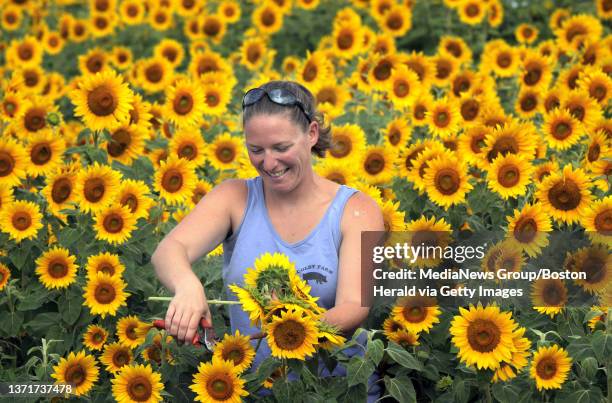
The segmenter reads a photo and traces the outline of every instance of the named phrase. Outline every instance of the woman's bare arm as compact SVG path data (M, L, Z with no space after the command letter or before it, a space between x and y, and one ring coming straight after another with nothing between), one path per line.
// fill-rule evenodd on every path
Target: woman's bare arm
M369 313L369 308L362 300L361 282L362 278L361 246L361 231L384 231L384 224L380 208L375 201L362 193L357 193L348 200L343 216L341 227L343 236L339 254L339 267L335 306L325 313L325 320L329 323L335 325L343 332L350 333L362 323ZM372 266L364 266L365 270Z
M203 287L196 275L192 272L191 264L217 246L226 236L232 227L230 204L245 199L246 186L239 180L227 181L216 187L206 195L186 217L161 241L152 256L151 260L160 282L174 294L173 298L168 308L165 319L169 333L176 336L181 340L192 340L201 317L211 320L210 314Z

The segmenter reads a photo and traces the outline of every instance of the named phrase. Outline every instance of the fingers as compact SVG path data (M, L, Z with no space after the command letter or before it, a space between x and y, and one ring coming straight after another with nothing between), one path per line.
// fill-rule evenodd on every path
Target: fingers
M182 338L187 344L191 343L197 331L200 317L199 315L192 315L185 330L185 334ZM179 338L181 338L181 334L182 328L179 332Z

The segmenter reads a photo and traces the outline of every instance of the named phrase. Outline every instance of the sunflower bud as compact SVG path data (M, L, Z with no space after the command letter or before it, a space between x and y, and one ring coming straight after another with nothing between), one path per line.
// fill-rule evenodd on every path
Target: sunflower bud
M60 117L58 113L52 112L48 114L47 114L46 118L47 122L48 123L52 126L56 126L59 125L60 121Z

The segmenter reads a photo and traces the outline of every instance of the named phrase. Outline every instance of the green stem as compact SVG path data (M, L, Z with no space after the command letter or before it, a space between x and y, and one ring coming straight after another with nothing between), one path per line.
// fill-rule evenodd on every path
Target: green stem
M485 401L488 403L492 403L493 402L491 393L490 384L491 383L487 383L487 384L483 386L484 393L485 397Z
M238 305L241 303L238 301L220 300L212 299L207 301L208 304L219 305ZM149 302L150 301L171 301L173 297L153 296L155 297L148 297Z

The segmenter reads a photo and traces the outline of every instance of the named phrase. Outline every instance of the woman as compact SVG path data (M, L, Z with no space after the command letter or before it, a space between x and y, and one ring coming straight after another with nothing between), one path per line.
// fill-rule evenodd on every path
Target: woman
M361 304L361 231L384 231L382 215L377 203L364 194L318 176L313 170L311 153L322 157L330 145L330 129L322 127L322 117L315 109L313 96L305 87L292 82L274 81L247 92L243 100L243 124L248 155L260 177L247 180L227 180L210 191L198 204L161 242L152 257L152 263L161 282L174 294L165 318L170 334L187 342L193 337L201 317L212 321L203 286L191 270L191 264L223 241L224 253L223 277L225 284L242 284L246 268L252 266L256 258L266 252L282 252L295 262L299 274L309 281L312 295L320 297L318 303L328 309L324 319L348 335L366 318L369 309ZM234 305L229 309L232 332L238 329L243 335L257 332L240 306ZM269 352L266 345L257 355L254 366Z

